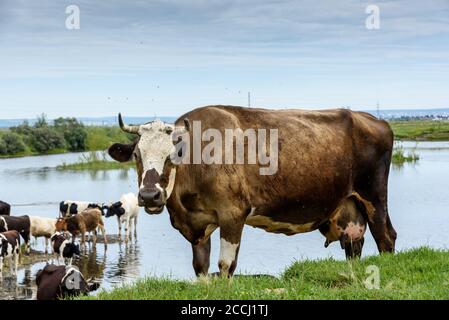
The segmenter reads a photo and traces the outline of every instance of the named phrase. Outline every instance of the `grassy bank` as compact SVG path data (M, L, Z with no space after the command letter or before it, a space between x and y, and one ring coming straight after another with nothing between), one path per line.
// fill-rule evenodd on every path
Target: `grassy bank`
M107 160L105 153L100 154L97 152L91 152L87 155L81 156L78 162L69 164L65 163L56 167L57 170L66 171L80 171L85 170L90 171L109 170L124 169L135 168L135 165L133 161L128 162L124 163L120 163L115 161Z
M351 262L328 259L296 262L285 271L279 278L242 276L231 279L212 278L195 281L185 281L166 279L142 279L134 284L114 289L110 292L101 291L97 296L84 297L80 299L98 299L102 300L115 299L196 299L200 300L211 299L449 299L449 251L440 251L424 247L404 252L372 256ZM380 289L367 289L364 282L371 273L367 271L371 265L379 268L380 282Z
M414 120L412 121L391 121L389 122L393 130L396 140L406 140L429 141L449 141L449 121L440 121L418 120Z

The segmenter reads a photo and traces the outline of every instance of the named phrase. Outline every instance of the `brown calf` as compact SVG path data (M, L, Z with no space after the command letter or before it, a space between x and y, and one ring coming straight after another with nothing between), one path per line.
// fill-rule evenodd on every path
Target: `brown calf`
M56 231L69 231L75 238L81 233L81 245L85 247L85 236L86 232L93 232L94 236L93 241L96 245L97 235L97 228L99 228L103 235L105 245L107 244L107 240L105 232L104 224L102 218L102 214L101 210L94 208L89 208L79 214L69 217L61 218L57 220L56 227Z

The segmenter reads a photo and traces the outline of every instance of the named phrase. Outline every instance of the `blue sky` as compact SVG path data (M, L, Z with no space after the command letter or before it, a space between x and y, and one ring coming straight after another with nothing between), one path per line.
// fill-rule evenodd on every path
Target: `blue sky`
M379 1L349 0L297 0L293 1L253 0L240 1L194 0L118 1L0 0L0 118L31 118L43 112L50 116L100 116L113 115L120 111L130 116L179 115L195 107L210 104L247 105L247 92L251 91L253 106L276 108L298 108L317 109L346 106L355 109L373 109L379 99L382 108L449 108L449 0L387 0ZM66 5L79 5L81 22L79 31L65 28ZM370 3L380 7L380 30L369 30L365 28L366 8Z

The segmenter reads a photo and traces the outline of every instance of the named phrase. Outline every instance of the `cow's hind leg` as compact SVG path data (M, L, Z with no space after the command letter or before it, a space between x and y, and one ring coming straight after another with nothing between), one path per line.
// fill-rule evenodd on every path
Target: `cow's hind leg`
M195 245L192 243L193 260L192 264L196 275L197 276L205 275L204 276L208 275L208 272L210 264L211 239L209 238L203 242Z
M31 247L30 243L31 237L31 232L26 232L25 230L25 232L21 234L24 240L25 246L25 251L27 255L29 255L31 251Z
M98 227L100 230L103 236L104 240L104 245L107 246L107 238L104 225L102 221L101 221L98 226Z
M373 175L372 181L367 181L361 188L360 196L369 202L368 207L372 207L370 211L368 222L370 230L376 242L379 252L394 252L397 234L391 223L388 211L387 198L388 178L390 163L388 155L386 155L384 159L378 164L376 172Z

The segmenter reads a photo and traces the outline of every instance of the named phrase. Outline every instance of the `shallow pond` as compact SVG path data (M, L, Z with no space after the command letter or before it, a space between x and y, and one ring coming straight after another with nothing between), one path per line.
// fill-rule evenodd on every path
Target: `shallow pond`
M13 215L23 214L53 217L58 215L59 201L69 199L103 202L117 201L123 193L136 192L137 182L134 170L121 170L90 172L59 171L54 168L64 162L68 163L78 161L80 154L55 155L0 160L0 199L13 204ZM401 144L407 152L414 149L420 156L418 163L392 167L389 184L389 209L393 224L398 233L397 250L426 245L436 248L447 248L449 240L449 183L449 142L405 142ZM193 278L194 274L191 265L191 247L178 232L171 227L167 212L157 216L149 216L142 210L139 219L137 240L126 245L115 241L106 248L100 243L86 251L76 263L87 277L102 278L102 288L107 290L116 285L127 283L144 276L169 276L175 278ZM272 234L246 226L244 231L237 273L264 273L278 275L295 260L329 257L344 259L344 253L336 243L325 249L323 236L318 232L288 236ZM0 298L32 299L35 295L34 275L52 256L43 255L43 238L33 245L34 253L24 260L15 280L5 269L3 282L0 288ZM218 270L217 263L219 250L218 231L212 237L211 273ZM373 238L367 232L363 255L377 254L377 250ZM117 234L116 218L106 219L106 229L109 234Z

